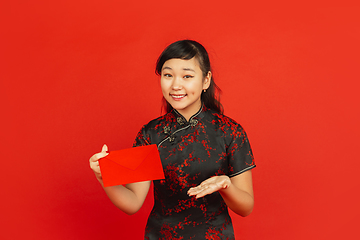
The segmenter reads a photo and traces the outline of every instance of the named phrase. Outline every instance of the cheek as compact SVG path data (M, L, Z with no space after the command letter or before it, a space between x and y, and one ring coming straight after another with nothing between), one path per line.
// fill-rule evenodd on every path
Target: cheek
M160 83L160 85L162 92L166 91L168 88L167 84L166 83L166 82L161 80Z
M190 85L192 86L188 86L188 90L189 89L191 94L193 95L197 95L201 94L202 90L202 84L198 83L194 83L192 84Z
M170 85L165 81L161 81L160 84L161 89L162 93L165 98L169 97L170 87Z

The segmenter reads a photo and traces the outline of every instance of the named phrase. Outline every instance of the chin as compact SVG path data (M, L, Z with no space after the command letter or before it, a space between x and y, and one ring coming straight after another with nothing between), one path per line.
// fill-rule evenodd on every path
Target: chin
M173 108L174 109L178 111L180 111L186 108L183 107L178 107L174 106L176 107L172 106Z
M170 104L173 108L174 109L178 110L182 110L186 108L186 106L182 106L181 104L175 103L174 104Z

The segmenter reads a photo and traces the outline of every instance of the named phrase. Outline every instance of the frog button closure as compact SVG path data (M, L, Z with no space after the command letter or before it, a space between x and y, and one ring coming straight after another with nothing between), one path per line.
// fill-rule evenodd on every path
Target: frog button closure
M175 138L174 134L173 134L169 136L169 140L170 142L174 142Z
M162 129L164 129L164 133L166 134L170 134L170 127L168 126L166 126Z
M198 120L194 119L191 119L190 122L190 124L192 127L197 125L198 124Z
M178 117L177 120L177 122L181 125L185 124L186 121L185 120L183 117Z

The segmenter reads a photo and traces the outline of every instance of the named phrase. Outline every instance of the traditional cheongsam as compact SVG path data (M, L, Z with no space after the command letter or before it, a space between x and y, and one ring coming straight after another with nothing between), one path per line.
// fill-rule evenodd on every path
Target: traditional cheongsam
M255 167L249 142L245 132L241 126L233 120L203 107L187 121L181 114L174 110L156 119L151 121L140 130L134 142L134 146L139 146L157 143L165 175L165 180L154 180L154 206L149 216L145 232L145 239L152 240L186 240L191 239L195 240L216 239L234 239L234 234L231 219L229 215L227 206L220 194L216 192L199 199L186 195L189 188L197 186L203 181L213 176L220 175L235 176Z

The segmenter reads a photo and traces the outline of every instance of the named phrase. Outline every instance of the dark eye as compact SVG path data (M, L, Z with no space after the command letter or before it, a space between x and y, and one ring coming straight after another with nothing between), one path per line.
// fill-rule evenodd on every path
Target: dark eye
M193 76L191 75L185 75L184 78L187 78L185 79L189 78L193 78Z
M162 76L166 77L172 77L172 75L167 73Z

